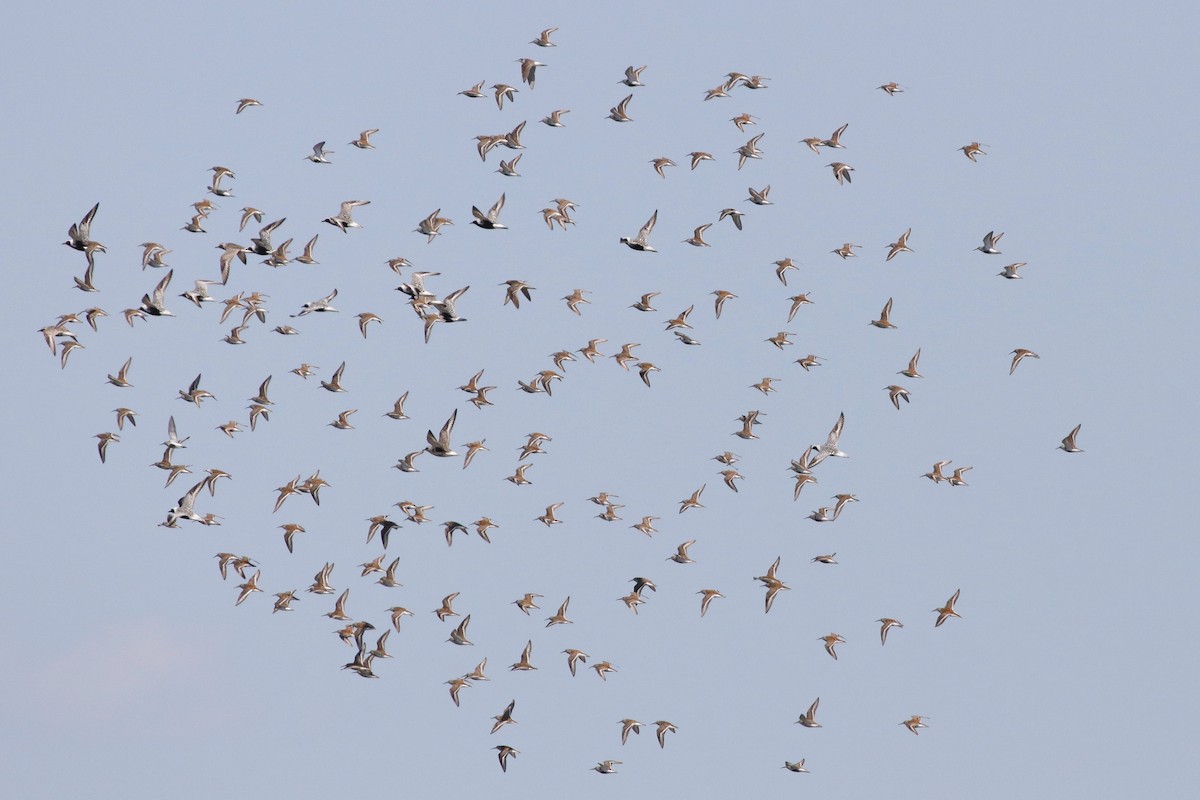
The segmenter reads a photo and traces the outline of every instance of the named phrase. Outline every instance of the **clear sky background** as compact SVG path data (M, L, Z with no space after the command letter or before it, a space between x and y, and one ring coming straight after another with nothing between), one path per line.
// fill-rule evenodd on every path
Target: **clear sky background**
M3 322L10 374L3 530L6 558L0 783L4 796L261 797L400 792L406 796L736 796L751 792L816 792L832 797L1178 796L1195 757L1197 544L1191 515L1196 301L1195 12L1181 6L889 3L799 9L788 3L479 7L427 4L214 3L188 5L41 3L11 10L3 37L8 188L1 217L11 307ZM261 290L269 317L230 347L215 304L198 310L177 294L217 274L217 243L250 239L236 227L245 204L286 220L274 240L319 238L316 265L240 266L216 297ZM271 592L304 589L326 561L353 617L385 628L393 604L412 609L369 682L339 668L353 657L326 616L335 597L302 593L291 614L271 614ZM171 414L189 443L174 460L234 475L197 507L221 515L221 527L157 528L193 476L164 489L157 461ZM457 308L468 322L436 327L429 345L385 261L404 256L439 294L470 285ZM594 337L607 357L628 341L659 368L649 389L609 358L568 364L551 397L517 391L559 349L577 350ZM170 247L169 317L127 326L121 317L164 273L140 267L142 241ZM453 444L487 439L474 464L422 455L412 475L389 468L458 408ZM93 304L109 312L62 370L36 329ZM787 466L843 413L845 459L828 459L795 503ZM382 553L365 519L384 512L403 524L389 545L403 588L384 589L354 567ZM84 256L58 243L96 201L97 294L76 291ZM502 148L480 162L473 137L506 132L526 120L520 178L497 174ZM238 580L221 581L213 555L224 550L255 558L265 591L235 608ZM202 234L181 231L217 164L237 173ZM270 374L271 420L230 440L215 427L237 419ZM317 470L330 482L319 507L301 494L272 514L276 487ZM474 647L456 647L432 612L454 590ZM551 435L521 488L505 481L529 432ZM769 89L701 101L731 71L767 76ZM497 520L491 546L472 535L445 547L440 522ZM305 361L324 379L344 360L346 394L330 394L288 372ZM481 80L520 88L506 108L455 94ZM569 230L548 232L538 212L559 196L579 203ZM320 222L346 199L370 200L347 236ZM620 745L620 718L677 725L661 751L650 729ZM760 576L777 556L789 587L765 615ZM490 681L466 688L456 709L445 686L487 656ZM940 459L971 467L965 488L918 477ZM115 429L114 407L138 411L100 465L94 434ZM616 674L567 673L565 647L617 665ZM476 411L457 388L481 368L495 406ZM636 617L618 601L636 575L659 584ZM505 192L504 231L481 231L467 222ZM798 141L847 124L843 150L814 154ZM697 347L682 346L663 323L690 305ZM858 497L832 525L806 519L841 491ZM455 221L432 245L412 229L435 208ZM652 254L620 246L657 209ZM197 408L176 397L198 373L217 399ZM722 486L715 454L738 453L739 493ZM288 318L336 287L339 313ZM933 610L959 588L961 617L935 629ZM618 494L620 522L602 522L588 496ZM510 278L537 288L519 310L501 304ZM760 132L763 157L738 170L734 150ZM432 505L427 525L404 523L400 500ZM490 736L491 718L515 698L517 724ZM886 245L911 226L912 250L885 264ZM732 436L750 409L763 414L754 442ZM520 84L520 57L541 59L535 90ZM1005 231L998 257L973 251L988 230ZM705 483L704 508L678 514L678 502ZM896 331L868 326L891 296ZM132 355L131 390L104 381ZM528 591L545 596L529 618L510 603ZM818 695L820 730L793 724ZM771 185L772 207L746 203L747 188ZM509 672L529 639L537 672ZM560 299L576 288L591 291L579 317ZM628 65L646 66L640 89L617 84ZM364 128L379 128L373 151L346 145ZM543 626L567 595L573 625ZM913 402L893 410L884 387L899 382ZM789 256L800 266L781 286L771 263ZM368 310L385 319L362 338L354 315ZM549 529L533 520L555 501L564 524ZM743 232L716 218L725 206L746 212ZM303 159L321 139L334 153L328 166ZM834 631L848 639L831 660L818 638ZM660 517L651 539L629 528L644 514ZM838 186L827 164L853 165L853 184ZM1078 422L1080 455L1054 449ZM787 323L789 297L801 291L814 300ZM604 118L631 91L628 125ZM922 380L897 376L920 347ZM305 525L289 555L278 525ZM502 775L491 747L521 750ZM988 152L973 164L955 149L975 140ZM701 620L698 589L724 592ZM408 390L407 421L382 416ZM930 727L914 737L898 723L917 713ZM680 164L659 179L648 162L662 155ZM708 249L680 243L706 221ZM554 109L571 109L559 130L538 123ZM689 538L694 565L665 560ZM601 759L621 759L616 776L587 771ZM1010 350L1039 352L1009 376ZM903 621L880 647L877 618ZM710 291L735 292L718 321ZM748 387L765 376L781 379L769 397ZM863 245L849 261L829 253L845 241ZM1017 282L996 275L1014 261L1028 262ZM711 151L716 161L688 169L691 150ZM793 361L811 352L826 361L808 373ZM759 120L743 134L728 120L744 112ZM783 351L764 341L782 330L796 334ZM528 44L550 25L556 49ZM654 290L656 313L628 307ZM326 425L349 408L353 431ZM780 769L804 757L811 775ZM235 117L242 96L264 103Z

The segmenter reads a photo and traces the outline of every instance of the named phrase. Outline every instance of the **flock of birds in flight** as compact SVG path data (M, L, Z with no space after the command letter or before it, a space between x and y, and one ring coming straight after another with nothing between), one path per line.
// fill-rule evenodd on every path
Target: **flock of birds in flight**
M223 340L232 345L246 344L242 336L254 323L267 323L266 296L257 291L241 291L222 301L210 295L210 288L227 285L238 262L246 265L250 256L263 257L263 263L275 268L294 262L315 266L318 235L313 235L294 259L289 254L292 238L277 245L272 240L285 218L264 224L249 244L230 242L219 244L219 279L197 279L191 288L177 295L202 310L207 303L221 307L220 323L240 311L240 321ZM364 678L376 678L375 661L389 658L387 640L413 612L397 604L386 609L387 621L379 626L347 613L350 588L338 592L333 583L334 563L324 563L305 592L317 595L338 595L333 608L324 615L346 625L335 633L354 648L355 656L341 668ZM393 258L387 265L405 281L398 287L421 323L426 343L438 325L467 322L457 308L469 285L439 296L425 282L441 273L417 270L406 258ZM485 440L457 443L453 436L458 412L454 410L439 429L426 432L425 445L401 457L395 467L402 472L418 472L417 458L461 458L464 470L485 447ZM153 317L173 317L167 298L173 274L165 259L172 251L158 242L142 242L142 267L169 270L139 302L120 313L130 326ZM98 332L100 319L110 315L97 305L76 313L65 314L39 331L64 370L73 351L84 347L75 331L83 324ZM215 498L219 479L233 477L223 469L211 468L175 502L162 526L177 529L184 521L212 527L221 524L216 514L198 510L205 493ZM817 481L815 470L828 458L847 458L840 445L846 420L844 414L837 419L824 442L810 446L788 465L794 480L793 499L798 499L806 486ZM66 245L86 257L85 273L73 281L82 292L95 292L96 258L108 250L91 236L99 209L99 202L69 229ZM596 337L579 349L553 353L554 369L546 368L516 387L525 393L553 395L554 382L564 380L565 363L607 357L599 349L608 340ZM359 566L362 576L388 588L400 587L396 574L399 557L385 565L389 535L401 525L384 513L368 519L367 544L378 534L385 553ZM216 556L223 581L232 573L241 578L234 604L240 605L262 589L263 574L255 558L223 551ZM524 121L508 132L476 136L478 154L485 162L493 149L504 148L518 153L510 161L501 161L497 172L506 177L519 177ZM192 469L174 460L190 437L180 437L173 416L169 417L162 459L151 465L168 473L167 486ZM331 485L317 472L304 479L299 474L279 488L273 511L278 512L293 496L306 495L319 506L321 488ZM551 436L533 431L522 446L514 473L505 479L518 486L530 484L528 457L545 453ZM472 614L461 615L453 606L459 592L446 595L434 613L440 621L459 618L447 641L468 647ZM722 83L704 93L704 101L730 97L733 90L766 90L768 78L731 72ZM633 367L648 388L659 367L632 352L641 345L629 342L609 356L628 372ZM115 429L97 434L99 459L104 463L126 424L136 426L139 413L124 405L116 409ZM630 107L646 67L629 67L620 83L632 90L610 110L608 118L619 123L633 122ZM467 525L453 520L442 523L447 546L472 531L486 542L498 523L485 516ZM602 681L620 670L608 660L595 660L583 650L567 647L565 665L573 677L581 663L587 665ZM565 230L576 223L572 216L578 205L561 197L539 212L550 231ZM272 378L267 376L250 402L247 424L250 431L270 419L273 402L269 395ZM778 558L756 579L765 591L764 612L770 613L779 593L790 588L780 576L782 558ZM471 671L446 681L451 701L459 707L461 691L488 680L485 657ZM503 230L504 193L485 211L473 206L471 224L485 231ZM324 222L344 233L361 228L353 214L370 200L347 200ZM634 236L621 236L618 242L637 252L656 253L651 240L659 214L656 209ZM953 462L941 459L922 477L954 487L965 487L969 466L958 466L948 475L943 472ZM459 388L471 396L468 401L479 410L493 404L487 395L497 387L482 384L485 371L481 369ZM418 222L415 230L431 243L455 223L437 209ZM633 577L631 592L620 599L635 615L657 586L649 577ZM814 153L848 148L843 142L849 125L843 124L828 137L809 137L800 141ZM690 306L665 324L684 346L700 345L688 320L695 307ZM836 521L847 505L859 499L852 493L835 494L835 504L816 508L808 518L819 523ZM745 478L734 466L740 457L726 450L714 457L724 468L718 473L727 489L738 492L738 481ZM216 198L232 198L233 170L214 166L208 192ZM335 313L336 290L302 305L290 318ZM205 222L217 206L207 198L194 203L194 214L182 230L196 234L206 234ZM519 309L522 301L531 302L533 287L521 280L507 280L503 302ZM198 407L214 398L198 374L188 387L179 391L179 398ZM604 509L597 517L610 522L622 519L616 495L601 491L588 500ZM423 525L432 506L406 501L396 503L408 523ZM956 607L961 593L957 588L935 612L934 628L959 617ZM742 440L756 440L760 410L738 416L742 427L733 433ZM735 151L740 170L747 160L762 158L760 132ZM489 88L499 110L515 101L518 87L498 82ZM301 595L297 588L275 592L272 613L290 611ZM532 91L542 62L527 57L520 59L520 80ZM530 637L510 671L520 672L539 669L533 662L534 641ZM330 393L344 393L345 361L319 384ZM132 355L107 380L119 389L131 389ZM907 229L887 248L886 261L914 251L907 245L913 230ZM571 314L582 315L589 291L576 289L563 298ZM990 231L976 249L985 255L999 255L1003 232ZM525 616L540 608L541 593L529 592L512 602ZM305 532L303 525L291 522L280 525L286 550L293 554L297 535ZM883 388L895 409L910 401L909 389L894 383ZM716 588L700 588L698 614L705 617L713 601L726 596ZM514 699L494 719L493 735L516 722ZM854 167L836 160L828 165L837 184L850 184ZM660 748L679 729L670 721L663 719L652 722ZM621 746L647 724L627 717L619 721ZM818 729L819 696L795 722L806 728ZM679 502L678 514L701 507L706 483ZM571 623L568 596L546 622L547 628ZM891 297L870 325L880 329L894 329ZM383 324L381 315L364 311L356 316L362 337L367 339L371 324ZM905 626L900 620L885 616L878 619L881 646L886 644L889 632ZM265 219L261 209L243 207L238 232ZM556 514L565 503L555 501L536 520L549 527L564 522ZM305 159L315 164L330 164L332 152L320 141ZM667 560L680 564L695 563L688 552L695 539L682 542ZM505 743L494 747L503 772L520 751ZM1011 352L1010 375L1027 359L1039 359L1038 354L1024 347ZM921 379L919 348L899 374L911 380ZM839 633L821 637L826 654L837 660L837 646L847 641ZM1076 441L1081 428L1077 424L1058 446L1067 453L1082 453ZM731 207L721 210L717 223L728 219L740 232L745 213ZM631 527L648 537L656 533L657 516L647 515ZM739 296L727 290L715 290L714 314L719 319L727 302ZM653 304L658 292L647 292L631 305L639 312L657 312ZM352 417L358 409L347 409L328 425L340 430L353 430ZM367 151L375 147L371 139L379 130L366 128L350 145ZM664 179L677 162L665 156L650 161L653 170ZM774 263L777 279L786 287L787 273L798 266L786 257ZM749 190L749 201L756 205L771 205L769 186ZM684 242L697 247L709 247L703 236L715 223L704 223ZM552 128L562 128L568 109L556 109L540 121ZM810 299L805 293L789 297L788 323ZM927 727L923 715L914 715L898 723L914 734ZM705 151L687 153L691 171L716 158ZM231 439L246 432L241 422L231 420L217 428ZM406 391L385 415L394 420L405 420ZM531 43L542 48L554 47L555 28L545 29ZM985 153L980 142L972 142L959 149L972 163ZM470 99L487 98L486 80L458 93ZM600 774L613 774L622 762L608 757L592 768ZM857 257L858 244L847 242L831 252L843 259ZM743 113L730 120L739 131L758 123L758 117ZM811 354L795 360L806 372L821 366L823 358ZM780 351L794 343L783 330L767 340ZM1020 279L1021 261L1005 266L999 275L1011 280ZM305 381L319 369L304 362L290 371ZM780 379L766 377L752 387L767 396ZM783 768L796 773L808 772L805 758L784 762ZM264 104L247 97L237 102L237 115ZM891 97L902 93L905 87L890 82L877 87ZM299 334L297 329L283 322L272 330L283 337ZM812 563L836 565L836 553L814 556Z

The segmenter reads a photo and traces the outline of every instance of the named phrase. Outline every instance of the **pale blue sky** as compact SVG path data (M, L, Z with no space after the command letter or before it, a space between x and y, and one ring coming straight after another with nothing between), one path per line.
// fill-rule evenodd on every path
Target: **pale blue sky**
M572 6L536 2L512 9L216 2L177 8L49 3L14 10L4 40L9 188L1 221L15 306L3 321L12 374L4 523L10 612L0 625L6 740L0 751L0 790L5 796L262 797L397 791L413 796L653 793L701 797L798 791L850 798L1176 795L1194 748L1196 545L1188 505L1196 338L1186 320L1196 295L1192 86L1196 13L1171 4L1053 8L952 3L795 9L786 3ZM240 207L288 218L274 239L319 237L316 266L240 266L214 296L263 291L269 324L250 326L244 348L225 345L217 307L195 308L176 295L217 272L217 243L236 240ZM271 592L305 588L327 560L354 616L384 628L391 604L413 609L370 682L338 669L353 657L325 616L335 599L303 593L292 614L271 614ZM156 528L189 482L153 469L171 414L189 443L175 461L234 474L197 507L221 515L222 527ZM428 346L385 261L398 255L441 275L428 282L439 295L469 284L458 309L468 322L437 327ZM607 356L629 341L661 370L647 387L612 361L569 363L551 398L517 391L554 353L600 337ZM427 526L404 523L388 547L404 588L384 590L354 566L380 555L364 521L404 499L434 506ZM110 313L62 371L35 332L61 314L97 304ZM127 326L121 317L164 273L140 268L141 241L171 247L170 318ZM415 475L389 468L458 408L454 445L487 438L475 463L421 456ZM796 503L786 466L846 412L845 459L829 459ZM85 259L58 242L97 200L97 295L72 288ZM526 120L519 179L496 174L501 149L480 163L473 141ZM266 591L235 608L236 580L220 582L214 552L254 556ZM238 174L200 235L180 231L218 163ZM271 374L272 420L229 440L214 427L236 418ZM319 507L300 495L272 514L276 486L318 469L330 482ZM439 523L487 515L499 522L490 547L473 535L446 548ZM453 590L475 647L455 647L431 611ZM552 435L521 488L505 482L529 431ZM767 90L701 101L732 70L769 77ZM346 394L329 394L287 372L306 361L324 378L344 359ZM604 683L588 668L572 679L560 651L571 646L619 667ZM548 232L537 211L559 196L579 203L570 230ZM940 458L975 467L961 489L919 479ZM117 405L140 412L100 465L93 434L114 429ZM768 616L756 581L778 555L787 585ZM620 746L620 718L678 725L661 751L650 729ZM487 657L492 681L466 688L456 709L444 684ZM520 87L511 105L456 95L481 79ZM370 200L347 236L320 222L350 198ZM636 574L660 585L635 618L618 600ZM456 388L483 367L495 406L477 411ZM489 207L503 191L505 232L469 226L471 206ZM814 155L798 141L847 124L846 149ZM839 491L859 496L831 526L805 517ZM412 230L435 207L456 223L430 245ZM696 348L683 347L663 323L691 304ZM622 521L604 523L586 498L604 490L620 496ZM176 398L198 372L218 399L198 409ZM712 455L739 453L740 492L724 488ZM620 246L657 209L652 254ZM932 610L961 587L960 618L934 630ZM520 311L501 304L509 278L537 287ZM339 313L287 318L336 287ZM737 170L734 149L759 132L764 156ZM731 436L749 409L763 412L755 442ZM913 250L885 264L886 245L911 226ZM490 736L491 719L515 698L517 724ZM541 59L535 90L519 84L520 57ZM972 251L989 230L1006 232L997 257ZM632 91L629 125L605 120L607 110ZM559 299L578 287L592 293L578 318ZM546 596L528 619L510 604L527 591ZM133 390L104 382L131 355ZM573 626L542 627L568 594ZM531 520L556 501L565 524L549 529ZM882 387L899 382L913 394L897 413ZM705 483L704 508L677 514L678 502ZM821 730L793 724L819 695ZM537 672L509 672L530 638ZM385 319L363 340L354 315L366 310ZM627 65L647 66L637 90L617 84ZM751 206L745 188L770 186L773 207ZM869 327L890 296L896 331ZM364 128L380 128L370 152L346 145ZM651 539L628 528L644 514L661 517ZM817 638L833 631L848 639L830 660ZM322 139L334 153L328 166L302 159ZM1082 455L1054 450L1077 422ZM771 263L787 256L800 267L780 286ZM730 205L747 213L742 233L716 215ZM407 389L409 421L381 416ZM826 164L850 163L854 183L839 187ZM801 291L814 299L788 324L789 297ZM896 376L920 347L922 380ZM664 154L680 164L660 180L648 162ZM288 555L277 525L305 525ZM914 738L897 723L924 714L930 727ZM707 221L709 249L679 243ZM877 617L904 621L880 648ZM522 751L501 775L492 746ZM1021 282L995 276L1012 261L1027 261ZM974 140L987 146L975 165L955 150ZM724 592L701 620L698 589ZM570 109L560 130L537 122L555 108ZM766 375L782 380L767 398L748 387ZM717 321L709 292L736 292ZM780 352L763 340L786 329L796 344ZM601 759L623 760L616 776L587 771ZM665 560L687 538L695 565ZM1010 350L1039 352L1009 376ZM828 251L849 240L863 247L845 262ZM760 119L743 135L728 120L743 112ZM807 374L793 361L811 352L826 362ZM556 49L527 43L552 24ZM652 290L657 313L628 308ZM326 426L352 407L351 432ZM891 80L907 88L893 98L874 88ZM285 339L269 329L290 322L303 332ZM689 171L690 150L717 158ZM779 769L805 757L811 775ZM238 97L264 103L235 117ZM809 562L836 550L836 567Z

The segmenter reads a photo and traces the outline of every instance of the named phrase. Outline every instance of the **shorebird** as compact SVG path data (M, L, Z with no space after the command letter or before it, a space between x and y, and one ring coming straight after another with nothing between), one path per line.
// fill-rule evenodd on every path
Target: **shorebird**
M511 476L507 476L505 479L519 486L524 485L529 485L533 482L526 477L525 473L533 464L521 464L517 466L515 473Z
M337 393L348 391L341 385L341 380L347 363L343 361L332 375L330 381L321 381L320 386L328 391Z
M997 234L993 231L989 231L983 238L982 245L974 249L986 254L1002 254L996 247L999 241L1004 235L1004 233Z
M493 734L503 727L508 724L516 724L517 720L513 719L512 714L515 707L515 700L512 700L501 714L494 716L495 723L492 728L491 733Z
M676 328L686 328L690 329L693 327L687 322L687 318L694 309L694 305L690 305L687 309L679 313L677 317L666 321L667 326L665 330L672 330Z
M788 298L791 302L787 321L790 323L794 318L799 309L803 305L813 303L806 292Z
M762 206L774 204L767 198L772 187L768 185L761 190L756 190L752 187L748 188L749 197L747 199L754 204Z
M757 117L744 113L730 119L740 132L744 132L744 127L747 125L752 125L756 124Z
M480 98L484 96L483 88L485 81L480 81L480 82L465 90L458 92L459 95L463 95L473 99Z
M704 100L706 101L717 98L726 98L730 97L726 86L723 84L708 90L706 90ZM741 129L740 124L738 129Z
M305 159L315 163L323 163L327 164L332 162L327 159L327 155L331 154L335 151L329 151L325 149L325 141L321 141L314 145L312 154L304 157Z
M71 225L68 232L68 239L63 243L73 249L84 252L89 252L88 244L96 244L90 238L90 226L98 211L99 203L96 203L83 217L79 223ZM102 244L95 248L101 252L107 252Z
M337 418L332 422L327 424L340 430L350 430L355 427L349 423L349 416L356 413L357 409L349 409L339 413Z
M152 293L143 295L139 310L152 316L175 316L165 306L165 293L173 275L173 270L170 270L156 286Z
M325 218L323 221L340 229L343 233L347 233L349 228L363 228L360 224L353 220L352 214L355 208L370 204L370 200L349 200L341 202L338 214ZM315 237L305 249L305 254L311 258L310 249L315 242Z
M520 751L508 745L499 745L493 748L498 751L498 759L503 772L507 772L507 759L511 757L514 758L520 754Z
M605 511L595 516L606 521L618 521L623 519L617 515L617 510L622 506L610 504L605 506Z
M579 304L590 304L590 301L583 296L592 292L577 288L572 291L572 293L562 298L566 303L568 308L577 315L581 315L579 308ZM569 353L569 351L562 351L567 353L565 360L575 360ZM556 365L562 369L562 364L556 360Z
M862 247L861 246L850 242L846 242L840 248L830 251L843 259L846 259L852 257L857 257L855 253L853 253L853 249Z
M749 140L734 152L739 155L738 168L740 170L747 159L761 159L763 151L758 147L758 143L765 134L758 134Z
M661 293L656 291L647 293L642 295L638 302L634 303L630 307L643 312L653 312L658 310L651 305L652 298L657 296ZM598 340L602 342L607 340Z
M298 601L295 589L283 592L273 594L277 599L274 604L272 612L273 614L280 611L288 612L293 610L290 605L294 601Z
M631 65L625 69L625 77L619 83L623 84L630 87L640 87L645 85L640 80L640 76L646 66L636 68Z
M178 390L179 398L188 402L192 402L199 408L203 399L207 398L216 399L215 395L207 390L200 388L200 383L202 375L199 373L189 386L187 390Z
M542 118L541 122L550 127L565 127L565 125L561 119L562 115L569 113L569 109L556 109L550 113L547 117Z
M881 645L886 645L886 640L889 630L894 627L904 628L903 624L897 620L890 618L882 618L876 621L881 623L880 635L881 641Z
M364 339L367 338L367 327L371 322L382 323L383 319L371 312L364 312L357 315L360 331Z
M324 297L316 300L304 303L298 313L291 315L293 318L305 316L310 313L321 313L336 312L339 310L331 306L332 301L338 294L336 287L331 293Z
M913 715L913 716L899 724L904 726L908 730L916 735L919 735L919 729L928 727L923 721L924 717L917 715Z
M1017 262L1006 266L1002 270L1002 272L997 274L1007 279L1022 279L1022 276L1018 272L1019 268L1026 266L1028 262Z
M624 122L635 121L627 113L627 107L633 95L631 94L620 101L617 105L610 109L608 118L617 122Z
M332 594L336 591L328 582L335 564L327 562L314 578L314 583L306 591L317 594Z
M716 290L710 293L717 298L714 302L715 317L719 320L725 304L729 299L736 299L738 296L726 290Z
M762 413L754 409L743 415L740 415L737 419L743 423L743 429L732 434L746 440L757 439L758 437L753 431L753 425L763 424L757 420Z
M852 182L850 172L854 171L853 167L841 162L834 162L826 166L832 167L834 177L840 185Z
M109 444L114 441L119 442L120 440L118 434L110 432L106 432L95 435L98 440L98 450L100 459L102 463L106 463L106 455Z
M257 570L246 583L241 584L237 587L240 591L235 606L239 605L254 592L260 592L263 590L256 585L261 575L261 570Z
M1081 428L1081 423L1074 427L1068 435L1064 437L1058 449L1061 449L1069 453L1085 452L1076 445L1076 438Z
M603 661L591 666L602 680L607 681L606 675L609 673L618 672L617 668L608 661Z
M467 468L473 460L476 454L480 451L485 451L489 449L485 445L485 440L471 441L466 444L467 451L464 456L463 470ZM491 404L483 397L483 393L495 387L481 387L480 395L468 401L475 403L478 408L485 404ZM481 533L482 536L487 540L486 534ZM482 400L482 403L476 402Z
M702 151L694 151L687 154L690 159L690 168L694 171L701 161L715 161L714 157L709 153Z
M902 93L905 89L895 82L890 82L878 87L877 88L886 92L891 96L893 96L897 93Z
M398 588L402 585L396 580L395 573L399 563L399 557L392 560L384 571L384 575L377 580L377 583L388 588Z
M893 329L897 327L889 321L893 303L893 299L890 297L883 307L880 318L869 323L876 327L886 329Z
M619 721L618 724L622 725L621 738L621 744L625 745L630 733L640 734L640 728L645 724L633 719L627 718Z
M243 98L238 101L235 114L239 114L248 108L255 107L259 107L263 105L260 101L252 98Z
M545 627L549 627L560 624L571 624L574 622L565 615L570 602L570 597L568 596L559 607L556 613L547 619L547 623Z
M984 150L983 152L981 143L973 141L969 144L959 148L970 161L975 162L978 155L988 155Z
M542 67L547 66L540 61L533 59L517 59L517 64L521 64L521 80L529 86L529 89L533 89L534 84L538 78L538 67Z
M161 260L168 253L173 252L157 242L145 242L140 245L143 249L143 253L142 262L143 270L147 267L162 268L170 266Z
M87 292L98 292L99 290L94 284L94 262L89 262L82 278L72 276L77 289Z
M832 633L818 638L824 642L824 648L829 655L836 661L838 657L835 648L838 643L845 643L846 640L838 633Z
M830 565L835 565L839 563L835 560L836 552L828 554L819 555L812 558L810 562Z
M702 589L696 593L702 595L700 616L704 617L713 599L718 598L726 598L721 592L715 589Z
M465 687L469 688L470 685L466 678L456 678L451 680L445 681L450 687L450 699L453 700L456 707L461 704L458 698L458 693Z
M527 671L536 670L537 668L531 664L530 660L532 652L532 641L528 640L526 645L523 650L518 662L510 666L510 671Z
M690 564L696 562L688 555L688 550L691 545L695 544L696 540L687 540L678 546L675 554L669 557L665 560L670 560L680 564Z
M955 611L954 606L959 598L961 590L956 590L943 607L932 610L939 614L934 627L940 627L949 617L961 618L959 614Z
M496 171L505 176L516 177L521 177L517 170L517 165L524 154L519 154L509 161L500 160L499 167ZM563 227L565 228L565 223Z
M649 537L651 537L653 533L657 532L657 529L653 527L653 521L660 518L653 516L643 516L640 522L631 526L630 527L644 534Z
M568 656L567 663L569 669L573 677L576 677L577 666L577 662L583 661L585 664L589 654L577 649L567 649L561 652Z
M504 300L502 305L513 304L515 309L519 309L520 305L520 296L523 295L527 301L531 300L531 292L536 289L524 281L517 279L505 281L505 282L499 285L507 287Z
M109 315L102 309L97 307L92 307L81 312L84 316L85 320L94 331L98 331L96 320L100 317L105 317Z
M477 207L473 206L471 210L474 218L470 224L475 225L480 228L485 230L506 229L506 226L498 222L498 218L501 210L505 203L506 196L502 193L501 197L492 205L486 214L480 211Z
M900 399L904 399L905 403L910 403L910 394L908 390L903 387L896 385L889 385L883 389L889 392L889 399L898 411L900 408Z
M753 384L750 388L756 389L765 394L778 391L771 384L782 380L778 378L764 377L759 383Z
M665 748L665 737L668 732L677 733L677 728L673 723L663 720L659 720L654 723L657 727L656 736L657 740L660 745L660 749Z
M374 149L374 145L370 141L370 137L374 134L379 132L379 129L365 129L359 134L358 138L348 143L360 149Z
M790 762L785 760L785 764L781 767L797 773L809 773L810 771L805 768L806 759L801 758L798 762Z
M907 242L912 229L908 228L899 238L896 242L889 244L889 252L885 260L889 261L901 252L914 252L908 247Z
M455 409L440 430L436 438L431 430L427 431L427 444L426 451L435 456L442 457L450 457L459 455L451 449L450 436L456 420L457 409Z
M622 368L628 371L628 362L632 361L636 361L637 357L632 354L632 349L641 345L638 343L624 343L619 353L612 356Z
M650 163L652 164L655 171L661 178L666 178L664 168L668 166L672 167L677 166L674 161L667 157L654 158Z
M405 616L413 616L413 613L402 607L397 606L386 609L391 615L391 621L396 631L399 632L400 630L401 619Z
M136 412L128 408L122 407L113 410L116 415L116 423L119 431L122 431L125 421L128 421L132 426L136 427Z
M486 677L485 670L488 658L484 657L476 666L473 671L464 675L462 679L474 682L486 681L490 682L490 678Z
M951 476L945 480L952 486L966 486L970 485L964 479L963 474L974 468L971 466L962 467L956 468Z
M534 602L535 598L540 598L544 596L536 593L526 593L522 598L512 601L522 612L528 616L531 609L540 609L540 607Z
M345 589L339 596L335 602L335 606L333 610L323 615L332 619L340 621L347 621L352 618L346 612L345 608L348 598L350 589Z
M943 474L942 469L953 461L951 460L943 460L935 463L930 471L921 476L929 479L936 484L949 479Z
M471 619L471 615L469 614L463 618L458 626L452 631L448 641L458 645L468 646L474 644L467 639L466 631Z
M1019 348L1011 351L1012 359L1010 369L1010 376L1014 372L1018 365L1023 359L1027 358L1041 359L1038 354L1030 350L1023 348Z
M719 217L719 221L729 218L732 219L733 223L738 230L743 230L742 218L746 215L744 213L733 208L726 208L721 210Z
M839 415L838 420L831 430L825 443L816 448L817 454L810 462L809 466L814 468L827 457L849 457L845 453L839 450L838 446L845 422L844 412Z
M619 241L634 250L649 252L656 252L656 250L646 242L655 225L657 220L657 209L641 228L636 236L632 238L625 237L621 237Z
M816 722L815 716L820 702L819 696L810 706L807 711L800 716L796 723L808 728L819 728L823 726Z
M775 273L780 282L785 286L787 285L786 274L787 270L798 270L799 268L790 257L773 262L776 268Z
M84 345L74 340L67 340L62 343L61 362L61 367L59 368L65 369L69 356L74 349L78 348L82 348L86 349Z
M924 376L919 373L917 368L921 353L920 347L910 360L906 368L896 373L911 378L923 378Z
M222 166L215 166L210 169L213 173L212 184L207 188L212 194L222 197L233 197L232 190L221 187L221 181L227 176L231 178L236 178L236 175L230 170ZM204 212L197 209L197 215L200 219L207 215L207 208Z
M565 503L557 502L547 506L544 514L535 518L535 521L539 521L549 527L555 524L560 524L564 522L555 516L555 512Z
M437 235L441 235L440 229L446 225L453 225L453 220L439 216L441 209L439 208L420 221L414 231L427 236L427 243L431 243Z
M790 590L790 588L777 578L777 572L781 562L781 557L777 557L764 576L757 576L753 579L760 581L768 589L765 602L765 613L769 613L773 604L776 595L782 590Z
M613 774L617 772L614 766L623 763L622 761L609 759L598 763L597 765L591 768L601 774Z
M738 490L734 481L738 479L745 479L739 472L731 468L722 471L718 474L723 476L723 481L727 487L736 493Z
M775 335L763 341L771 343L779 349L783 349L785 346L789 346L794 344L789 337L795 335L793 332L780 331Z
M679 512L681 514L690 508L705 508L698 500L707 486L705 484L696 490L687 498L681 501ZM753 423L747 423L748 426Z
M541 31L537 38L529 42L541 47L553 47L557 45L550 40L550 35L557 31L558 27L552 27Z
M441 606L433 612L438 617L439 621L443 621L450 616L461 616L453 610L452 604L455 598L459 596L460 592L454 592L443 598Z

